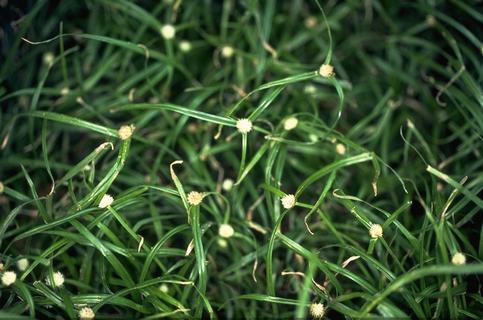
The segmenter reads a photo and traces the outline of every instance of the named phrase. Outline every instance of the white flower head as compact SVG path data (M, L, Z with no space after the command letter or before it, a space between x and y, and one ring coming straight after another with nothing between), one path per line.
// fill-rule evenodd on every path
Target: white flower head
M292 130L296 128L298 124L298 119L295 117L288 117L284 122L284 128L287 132L288 131Z
M9 286L16 282L17 277L16 273L13 271L7 271L5 272L4 272L1 278L1 281L4 286Z
M252 121L248 119L244 118L240 119L236 122L236 127L239 132L243 134L249 133L252 130L253 126Z
M234 231L233 227L229 224L221 224L218 231L219 235L220 236L224 238L229 238L233 236L234 235Z
M162 37L167 40L170 40L174 38L176 33L176 30L174 26L170 24L165 24L167 25L162 26L160 30Z
M51 52L46 52L43 56L43 63L48 66L54 65L53 64L55 58L55 55Z
M452 257L451 262L455 265L462 265L466 263L466 258L464 254L460 252L456 252Z
M84 307L79 310L79 319L82 320L90 320L95 318L95 314L93 310L91 308L87 307Z
M129 125L125 125L121 126L118 130L118 135L121 140L125 140L129 139L132 135L135 129L135 126L131 124Z
M234 184L234 181L231 179L225 179L222 184L222 189L226 191L230 191L232 188Z
M160 285L159 290L164 293L168 293L169 291L169 289L168 285L167 285L163 283L163 284Z
M310 29L314 28L317 24L317 20L316 17L312 16L310 16L305 19L305 26Z
M228 45L226 45L222 47L221 53L224 58L231 58L234 54L234 48Z
M318 136L312 133L310 134L309 135L309 139L310 141L315 143L316 142L319 140Z
M114 199L111 195L107 194L104 194L98 206L100 208L105 208L109 206L113 203Z
M379 224L372 224L369 231L370 237L376 239L374 238L379 238L383 236L383 230L381 225Z
M323 64L319 69L319 75L321 75L323 77L328 78L334 75L334 68L332 65L328 64Z
M24 271L29 267L29 263L28 259L24 258L17 260L17 267L20 271Z
M67 87L63 87L65 88L62 88L60 93L61 93L62 96L65 96L69 94L70 93L70 89Z
M0 194L2 194L3 193L5 188L3 183L1 181L0 184Z
M336 145L336 152L341 155L344 155L346 152L346 148L344 144L339 143L337 144Z
M435 17L431 15L427 15L425 20L426 24L430 27L434 27L437 23L437 21Z
M191 191L187 196L187 200L189 204L195 206L201 204L202 201L204 196L203 193L196 191Z
M310 313L312 316L313 317L318 319L322 318L325 314L326 311L325 306L321 303L312 303L310 306Z
M285 209L290 209L294 207L296 202L296 199L294 195L292 194L288 194L281 198L281 200L282 204Z
M312 84L307 84L304 88L304 92L308 94L313 94L317 92L317 87Z
M228 241L227 243L226 239L222 238L218 238L217 242L220 248L224 249L228 247Z
M192 47L190 42L185 40L184 40L179 43L179 47L182 52L187 52L191 51L191 49Z
M65 280L63 275L61 272L57 271L58 272L53 273L52 279L53 281L52 283L49 275L46 279L47 286L48 285L52 287L59 287L63 285Z

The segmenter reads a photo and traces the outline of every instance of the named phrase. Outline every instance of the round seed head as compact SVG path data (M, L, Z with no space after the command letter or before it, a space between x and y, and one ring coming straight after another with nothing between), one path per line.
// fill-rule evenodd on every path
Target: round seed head
M234 52L234 51L233 47L229 46L230 45L226 45L222 47L222 52L221 50L222 57L227 58L231 58L233 56Z
M296 202L295 196L292 194L288 194L281 198L281 200L282 204L285 209L290 209L294 207Z
M377 224L372 224L370 228L369 233L372 238L378 238L383 236L383 230L381 225Z
M233 236L234 234L234 230L232 226L228 224L221 224L218 231L219 235L220 236L224 238L229 238Z
M187 200L189 204L195 206L201 204L202 201L204 196L203 195L201 192L193 191L191 191L187 196Z
M129 139L132 135L135 129L134 125L130 124L132 125L125 125L121 126L118 130L118 135L121 140L125 140Z
M321 303L312 303L310 307L310 313L312 316L313 317L319 319L323 317L326 311L324 305Z
M231 179L225 179L222 184L222 189L226 191L230 191L232 188L234 184L234 181Z
M164 39L169 40L173 39L175 37L176 31L173 25L169 24L165 24L167 25L162 26L160 32L161 30L161 34Z
M79 312L79 319L82 320L89 320L94 319L95 315L94 311L91 308L87 307L83 307Z
M28 259L24 258L23 258L17 261L17 267L20 271L24 271L28 268L29 264L29 263Z
M456 252L452 257L452 261L451 259L452 264L457 265L462 265L466 263L466 258L464 254L460 252Z
M69 94L70 93L70 89L68 87L64 87L63 89L62 87L60 94L61 92L61 95L65 96Z
M305 19L305 26L310 29L314 28L317 24L317 20L314 16L310 16Z
M4 185L1 181L0 183L0 193L1 195L4 191Z
M113 203L114 200L113 197L108 194L104 194L104 195L101 200L98 206L100 208L105 208L109 206Z
M222 248L224 249L228 247L228 242L223 238L219 238L217 241L218 245Z
M435 26L437 22L434 16L430 15L427 15L426 18L426 23L429 27L433 27Z
M13 271L8 271L4 272L1 278L2 284L5 286L9 286L15 283L17 276L15 272Z
M298 124L298 119L295 117L288 117L284 122L284 128L287 132L288 131L292 130L296 128Z
M336 152L341 155L344 155L346 151L346 147L343 144L339 143L337 144L336 145Z
M251 120L244 118L243 119L239 119L236 124L237 129L240 133L244 134L249 133L252 129L253 125L251 121Z
M317 89L314 85L310 84L307 84L304 88L304 92L308 94L312 94L316 93Z
M327 78L333 76L334 74L334 69L332 65L327 64L323 64L319 69L319 74L323 77Z
M160 291L164 293L168 293L169 292L169 288L168 285L164 284L161 284L159 288Z
M43 56L43 63L48 66L51 66L53 64L55 57L53 53L51 52L46 52Z
M47 277L46 280L47 285L51 286L52 287L59 287L63 285L65 280L63 275L61 272L57 271L58 272L53 273L53 283L51 283L51 281L50 277Z
M190 51L192 47L191 48L191 43L188 41L184 40L179 43L179 47L182 52L188 52Z

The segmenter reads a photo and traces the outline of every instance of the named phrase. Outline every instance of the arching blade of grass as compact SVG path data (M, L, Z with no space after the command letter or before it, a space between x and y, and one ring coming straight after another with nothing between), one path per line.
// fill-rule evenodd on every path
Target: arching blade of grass
M386 289L375 296L373 300L364 307L360 314L361 318L367 316L371 310L387 297L388 295L397 290L407 283L411 282L423 277L444 274L472 274L474 273L479 274L483 273L483 264L471 264L457 267L450 265L434 265L414 270L394 280Z
M115 108L115 111L123 111L146 110L167 110L175 112L189 116L198 119L212 123L226 125L234 127L236 123L236 121L226 117L211 114L196 110L192 110L185 107L171 104L130 104Z
M426 169L428 172L432 174L446 182L466 196L476 204L482 209L483 209L483 200L482 200L477 196L470 191L468 190L459 183L447 175L434 168L430 166L429 165Z
M299 186L295 195L297 199L307 187L325 175L329 173L342 167L348 166L359 163L369 161L373 159L372 153L362 153L362 154L336 161L320 169L311 175L303 182Z
M120 261L116 257L111 251L98 240L96 236L89 231L86 227L77 221L73 220L71 223L79 232L82 236L86 238L109 262L125 283L126 285L130 287L134 286L134 282L130 274Z
M248 119L255 121L271 104L284 89L285 88L284 86L280 86L275 89L263 99L259 106L248 116Z
M117 131L113 129L86 121L73 117L67 115L44 111L33 111L23 115L27 116L36 117L71 125L82 128L94 131L110 137L117 137Z

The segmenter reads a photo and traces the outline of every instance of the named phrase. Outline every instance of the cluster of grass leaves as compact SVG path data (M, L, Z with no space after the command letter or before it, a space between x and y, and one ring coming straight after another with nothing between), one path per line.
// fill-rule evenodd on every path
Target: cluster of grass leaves
M0 288L0 318L76 318L79 308L88 305L98 318L305 318L313 301L325 304L327 318L383 317L388 318L483 318L480 280L483 272L483 230L481 222L483 95L481 1L382 1L326 1L261 1L137 1L121 0L2 2L0 77L0 182L0 260L4 269L18 272L17 282ZM44 280L58 270L67 279L61 288L50 288ZM240 135L234 126L239 118L251 118L255 130ZM186 193L195 190L206 194L200 207L187 204ZM128 140L119 140L117 130L123 124L134 124L134 135ZM335 77L323 78L315 72L324 62L335 66ZM296 195L296 207L285 211L279 200L286 194ZM164 40L159 31L165 23L176 26L175 38ZM375 223L383 225L384 237L371 240L368 230ZM229 223L236 232L228 240L219 236L218 227ZM103 210L96 205L106 192L114 197L114 203ZM465 253L467 264L453 266L450 259L455 252ZM296 116L299 125L291 131L283 130L286 118ZM31 265L23 272L16 270L16 261L26 257ZM235 48L233 57L222 56L223 46ZM190 51L180 49L181 41L190 41ZM230 188L222 187L227 178L236 183Z

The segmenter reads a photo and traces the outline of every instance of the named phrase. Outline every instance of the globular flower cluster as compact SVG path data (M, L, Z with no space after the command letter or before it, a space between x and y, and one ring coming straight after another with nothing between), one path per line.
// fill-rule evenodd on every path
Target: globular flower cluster
M229 224L221 224L219 228L219 236L225 238L229 238L233 236L234 235L234 231L233 227Z
M79 319L82 320L90 320L95 318L95 314L93 310L91 308L87 307L84 307L79 310Z
M326 78L332 77L335 73L334 71L334 67L332 65L328 64L323 64L319 69L319 75Z
M243 118L244 119L239 119L236 124L236 127L239 132L243 134L249 133L252 129L253 125L251 121L251 120Z
M105 194L102 198L98 206L100 208L106 208L112 204L114 200L112 196L108 194Z
M201 204L202 201L204 196L203 193L196 191L191 191L187 196L187 200L190 205L196 206L200 204Z
M318 319L322 318L325 314L326 311L325 306L321 303L312 303L310 307L310 313L314 318Z
M1 281L3 285L8 287L9 286L15 283L17 276L15 272L13 271L7 271L2 274Z
M369 231L370 236L375 239L379 238L383 236L383 230L381 225L377 224L372 224Z
M296 202L296 199L294 195L292 194L288 194L281 198L282 206L286 209L290 209L294 207Z
M52 287L60 287L64 284L65 278L64 280L64 276L61 272L57 271L58 272L54 272L51 280L50 277L47 277L46 280L47 285L51 286Z

